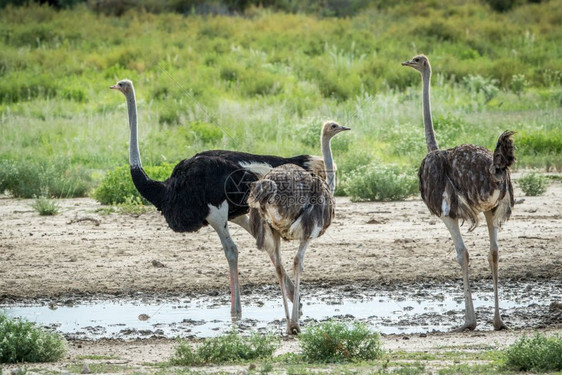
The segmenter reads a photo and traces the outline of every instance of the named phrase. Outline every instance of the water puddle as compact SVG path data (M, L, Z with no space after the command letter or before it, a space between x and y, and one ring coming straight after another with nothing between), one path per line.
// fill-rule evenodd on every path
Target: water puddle
M83 339L157 337L210 337L229 331L232 326L230 315L230 296L226 294L218 296L200 295L154 297L140 294L132 297L79 297L62 300L31 301L0 304L0 308L9 316L20 317L57 331L70 338ZM435 331L448 331L460 325L463 321L464 301L461 284L452 282L447 284L423 283L369 287L364 285L330 286L308 286L303 288L302 321L304 325L332 318L365 322L370 328L384 334L415 333L425 333ZM545 326L562 323L562 313L552 308L562 302L562 281L542 280L526 282L505 281L500 291L501 311L505 323L514 328ZM285 332L284 314L279 291L274 287L261 287L246 291L242 297L243 317L238 323L239 330ZM493 295L491 281L485 280L473 284L473 297L480 330L492 329L493 307Z

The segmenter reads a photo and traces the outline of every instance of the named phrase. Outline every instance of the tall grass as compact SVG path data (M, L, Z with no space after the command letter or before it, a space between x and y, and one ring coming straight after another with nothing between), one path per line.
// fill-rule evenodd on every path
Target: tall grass
M1 165L16 165L23 173L41 163L52 164L61 157L68 161L65 170L94 175L127 163L128 122L124 97L107 88L121 78L133 79L138 97L140 144L144 165L172 164L203 150L217 148L285 155L320 153L319 146L306 130L330 118L355 129L349 140L333 141L342 176L373 160L415 168L425 153L421 113L420 77L399 64L421 50L431 57L433 69L432 103L438 141L442 147L471 142L492 148L498 135L505 129L517 130L518 165L562 170L562 157L559 120L562 101L562 56L560 20L562 16L560 0L533 4L525 4L502 13L491 12L486 4L470 2L397 2L373 7L347 18L321 18L311 15L279 13L268 9L252 8L246 17L162 14L128 10L120 17L96 13L83 5L57 11L43 6L6 7L0 14L0 159ZM17 195L18 173L4 174L0 181ZM30 189L39 190L46 184L38 178L25 183ZM84 195L82 187L69 195Z

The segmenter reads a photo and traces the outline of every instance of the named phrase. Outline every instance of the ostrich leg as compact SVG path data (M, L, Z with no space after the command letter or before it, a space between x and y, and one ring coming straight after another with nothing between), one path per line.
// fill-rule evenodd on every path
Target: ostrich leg
M492 274L493 282L495 304L493 325L495 330L507 329L507 327L502 321L499 310L498 283L498 269L499 249L497 241L497 227L494 226L494 219L492 211L488 211L484 213L488 227L490 242L490 250L488 258Z
M301 275L304 265L304 257L306 249L310 241L309 239L301 241L298 252L294 259L295 288L293 301L300 301L300 281ZM299 318L299 313L300 303L293 303L292 318L288 325L288 334L295 334L300 333Z
M448 229L454 242L457 254L457 261L461 266L463 277L463 285L465 301L465 324L454 331L460 332L466 330L474 330L476 326L476 318L471 293L469 278L469 255L461 235L458 220L445 216L441 216L442 221L444 222Z
M272 232L273 240L273 250L267 249L267 250L274 264L276 273L279 281L283 303L285 313L287 322L288 325L290 320L287 298L287 290L286 279L287 281L286 273L282 265L280 249L280 235L276 232Z
M276 267L276 273L278 265L279 266L284 278L287 295L288 295L292 303L293 301L294 289L294 285L283 266L280 262L277 266L274 256L273 257L273 253L269 253L272 264ZM249 224L249 219L248 215L242 215L237 217L230 220L232 222L244 228L247 232L251 234Z
M221 241L229 266L231 299L231 315L233 320L241 319L241 313L240 290L238 275L238 250L230 235L227 224L228 220L228 205L225 200L222 204L217 207L209 204L210 212L206 219L206 220L213 228L217 233Z

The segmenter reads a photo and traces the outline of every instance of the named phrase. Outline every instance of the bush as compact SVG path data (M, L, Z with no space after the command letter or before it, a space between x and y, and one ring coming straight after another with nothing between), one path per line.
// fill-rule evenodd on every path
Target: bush
M188 343L182 342L176 349L174 356L170 362L175 365L189 366L207 364L217 364L231 362L244 361L271 357L276 347L275 338L269 334L265 335L254 333L248 337L241 336L234 330L226 335L208 339L194 351Z
M324 323L309 325L299 337L304 356L307 361L328 363L344 362L379 359L383 353L381 346L379 334L369 331L364 324L358 323L354 323L350 326L342 322L329 321Z
M546 176L540 175L533 172L526 175L522 177L517 181L521 189L522 189L526 196L537 196L541 195L545 193L549 184L549 180Z
M507 366L517 371L562 371L562 338L558 336L546 337L538 333L532 338L523 337L506 349L505 354Z
M468 90L472 93L477 94L482 93L484 97L484 105L491 101L495 97L499 91L499 80L494 78L488 77L483 77L479 75L473 75L471 74L463 78L463 81Z
M150 203L141 197L134 185L131 177L129 165L124 165L106 173L99 186L92 194L93 198L102 204L111 204L132 203L136 202L146 204ZM145 167L145 172L152 178L156 180L162 181L166 179L171 175L174 165L166 162L159 166L151 166Z
M60 206L53 200L48 199L44 197L41 197L36 199L31 205L32 208L40 214L38 215L46 216L50 216L55 215L59 212Z
M418 191L417 178L413 172L393 165L381 165L375 162L367 166L360 167L350 173L344 181L344 187L345 193L349 196L352 201L385 201L402 200L413 195Z
M55 333L48 332L32 323L24 320L18 320L7 317L4 313L0 313L0 354L0 363L41 362L52 362L60 360L65 355L66 349L66 342L61 336Z
M41 160L37 161L19 160L0 160L0 192L8 191L16 197L23 198L31 198L39 196L63 198L85 196L91 187L91 179L88 173L84 169L71 167L69 161L64 159L59 159L55 160Z

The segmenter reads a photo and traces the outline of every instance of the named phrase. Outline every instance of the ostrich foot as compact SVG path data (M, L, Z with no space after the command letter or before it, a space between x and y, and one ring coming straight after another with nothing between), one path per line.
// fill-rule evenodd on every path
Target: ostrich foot
M475 329L477 324L475 323L477 322L468 322L466 323L460 327L452 330L451 332L460 332L471 331Z
M509 328L505 325L501 319L502 318L495 318L493 323L494 329L495 330L497 331L502 330L508 330Z
M288 323L287 330L287 334L290 335L297 335L301 333L301 331L298 322L292 321L292 320Z
M242 317L242 313L240 312L231 312L231 317L232 323L236 323L240 321Z

